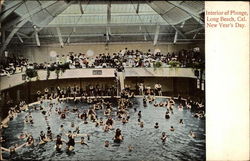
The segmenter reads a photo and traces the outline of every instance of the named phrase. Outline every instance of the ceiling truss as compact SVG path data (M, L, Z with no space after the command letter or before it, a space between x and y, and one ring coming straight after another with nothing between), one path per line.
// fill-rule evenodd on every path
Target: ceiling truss
M127 3L111 0L106 2L100 1L91 2L90 5L98 4L106 5L106 24L97 23L95 24L88 23L84 24L80 23L66 24L60 24L51 23L54 19L72 5L78 6L78 12L81 16L79 20L84 17L96 14L94 13L88 13L89 11L87 7L89 3L85 1L71 1L67 2L51 1L43 2L40 0L35 0L39 5L32 8L27 8L29 12L20 15L18 9L25 3L29 4L29 1L15 1L5 0L9 2L5 4L0 16L0 22L5 22L0 26L2 27L1 31L2 43L0 52L2 53L8 46L13 38L18 39L18 42L24 44L28 40L34 39L37 46L41 46L43 43L43 39L48 38L57 37L60 46L64 47L65 43L70 43L74 41L68 38L87 37L105 37L106 42L110 41L115 37L127 37L140 37L146 41L152 41L153 45L156 45L161 40L159 36L172 37L172 43L175 43L179 41L195 40L199 40L201 39L200 35L204 35L202 31L204 28L204 20L200 17L200 13L204 12L204 7L198 12L191 9L185 4L185 1L160 1L160 3L153 1L136 1L133 3L127 2ZM180 21L172 22L174 18L170 15L178 10L182 11L187 15ZM102 34L99 30L96 34L81 31L82 27L88 28L97 27L103 27ZM125 23L113 22L120 16L127 16L128 20L137 19L138 22L130 23ZM118 5L125 4L129 4L133 6L130 12L123 13L124 7L117 11L115 9ZM152 23L150 17L154 16L154 12L162 18L162 22ZM141 31L130 32L126 31L126 27L128 28L134 26L138 26ZM36 17L40 14L46 14L49 16L41 19L38 23ZM193 28L189 27L192 18L196 23ZM151 8L153 12L147 13L147 7L144 6L147 5ZM95 12L100 15L95 18L101 20L102 14L101 12ZM8 19L12 14L16 15L13 19ZM71 32L66 34L67 28L71 28ZM170 6L165 9L162 6ZM51 8L55 7L56 12ZM65 42L62 40L65 36ZM156 16L153 20L158 19ZM167 33L166 30L172 31ZM37 28L34 30L34 25Z

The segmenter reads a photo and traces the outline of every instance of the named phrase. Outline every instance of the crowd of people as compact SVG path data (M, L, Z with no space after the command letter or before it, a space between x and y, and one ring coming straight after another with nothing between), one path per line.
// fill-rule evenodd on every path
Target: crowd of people
M83 53L75 54L71 53L67 55L60 55L62 56L57 55L53 63L46 62L42 63L35 63L30 62L26 59L21 57L19 58L11 58L7 57L6 61L3 63L1 63L0 70L0 75L2 76L16 73L17 67L19 67L22 72L24 68L27 69L50 69L52 70L58 67L62 66L67 69L82 68L116 68L121 70L125 67L154 67L155 62L160 62L163 67L169 67L171 61L175 61L179 62L179 67L193 67L194 63L201 63L202 59L201 55L199 51L189 50L181 50L178 52L166 53L164 54L159 51L157 52L153 52L149 49L146 53L139 50L129 50L126 48L116 53L111 54L109 53L106 54L104 53L94 57L88 55Z
M97 85L90 84L85 87L85 89L80 87L80 86L75 85L66 87L60 87L58 85L48 98L53 98L57 97L61 98L72 97L81 97L100 96L116 96L117 94L117 88L115 84L114 85L115 81L112 85L103 85L95 84ZM38 90L35 97L40 98L42 94L43 96L43 93L47 96L49 92L49 90L50 89L46 88L42 91Z
M36 111L40 111L47 125L46 129L40 131L40 135L38 139L33 137L32 133L22 132L18 138L25 141L20 145L15 145L8 148L1 147L1 150L8 153L13 154L19 149L23 147L31 147L42 144L45 144L49 142L55 142L55 151L61 151L64 144L68 152L73 151L76 143L83 145L89 146L85 139L90 140L90 137L95 137L85 133L81 133L80 126L83 124L93 124L97 128L101 127L104 132L114 132L113 143L122 143L125 137L122 133L121 129L115 127L115 122L121 122L122 124L126 124L130 122L130 114L129 109L135 109L133 110L138 116L138 124L140 128L143 128L145 124L143 121L143 111L137 111L137 108L133 104L132 99L135 95L128 87L121 91L120 97L116 98L117 105L114 106L113 102L100 96L83 95L79 97L75 95L58 95L61 91L59 86L55 92L50 91L46 88L43 92L38 91L37 94L37 106L32 105L32 106L27 105L24 101L9 110L8 121L4 123L1 123L1 128L8 128L8 122L14 119L19 113L24 112L26 113L24 120L24 124L34 124L34 119L31 112L29 110L31 108ZM174 115L173 110L175 108L182 112L184 108L193 110L194 111L193 117L201 119L205 117L205 109L203 103L193 101L189 98L183 99L180 95L174 99L173 97L160 102L156 100L156 95L161 95L159 89L161 85L157 83L155 86L154 94L148 93L143 93L142 105L146 108L150 104L158 108L166 108L165 119L171 119L172 115ZM55 117L55 115L60 119L64 119L72 114L76 115L78 119L82 120L80 124L76 125L73 120L71 123L71 128L67 129L62 125L58 125L58 129L52 129L49 121L50 117ZM78 109L75 105L72 109L61 104L73 99L76 105L80 102L84 102L90 105L88 109ZM160 139L164 144L168 139L167 132L162 132ZM103 147L107 148L111 145L110 140L106 140ZM193 138L197 135L191 130L187 135ZM160 125L157 121L153 128L158 129ZM134 147L130 145L128 147L128 151L132 151ZM97 114L97 111L103 111L103 115L101 116ZM179 124L184 124L183 118L178 121ZM174 132L175 128L171 125L170 132ZM4 142L4 138L1 138L1 142ZM46 106L43 102L48 102ZM72 89L77 88L75 85Z
M28 64L28 59L21 57L5 57L4 59L0 60L0 76L5 76L10 75L16 73L25 71L26 68Z
M156 83L153 88L150 86L146 86L145 84L141 83L136 83L136 87L135 85L136 90L136 94L139 95L151 95L162 96L162 87L160 83ZM130 91L130 86L126 85L125 84L125 89L129 89Z

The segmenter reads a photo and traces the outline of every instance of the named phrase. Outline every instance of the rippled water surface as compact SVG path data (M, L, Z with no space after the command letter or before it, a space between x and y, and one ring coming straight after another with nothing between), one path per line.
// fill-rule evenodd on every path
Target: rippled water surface
M104 133L102 127L95 127L95 123L81 124L80 127L80 133L87 133L91 134L90 140L85 139L89 147L87 146L76 143L74 151L69 153L64 150L61 152L56 152L54 148L55 142L50 142L43 145L38 145L34 147L25 147L17 151L16 156L11 156L7 153L3 152L3 157L7 159L22 160L30 159L31 160L205 160L205 120L200 120L196 118L192 117L192 113L186 109L180 111L176 108L174 108L174 114L171 114L170 119L166 121L165 117L166 107L155 107L149 103L147 107L143 107L142 102L142 98L135 98L133 108L129 109L130 117L130 121L124 125L119 121L115 120L115 128L120 128L124 137L124 141L120 144L113 143L112 139L115 134L115 130ZM4 147L8 147L15 144L20 144L24 143L24 140L17 139L22 131L28 132L32 133L33 137L38 141L40 130L47 131L47 126L44 117L39 110L32 110L32 115L34 119L34 124L32 125L23 123L23 120L26 114L25 111L18 115L14 120L10 122L9 127L2 132L5 140ZM71 123L73 120L76 125L82 122L82 120L78 118L76 113L68 113L66 120L61 120L58 114L53 112L48 121L55 137L59 132L59 127L62 123L66 129L72 131L76 128L71 128ZM140 109L142 112L142 120L144 123L144 128L140 128L138 124L138 117L137 113ZM163 131L169 136L165 144L163 144L160 138ZM77 105L80 110L86 109L90 106L87 104L79 103ZM190 130L194 131L198 137L192 138L188 136ZM55 106L59 106L64 107L67 105L72 108L73 103L63 103ZM99 117L103 117L105 122L107 117L103 116L103 110L97 112ZM111 143L111 147L104 147L105 140L109 140ZM154 127L155 122L158 122L160 127L156 130ZM128 150L128 146L135 147L130 153ZM157 98L158 102L167 100L165 98ZM174 133L169 130L172 125L175 129ZM179 124L180 119L184 119L184 124ZM137 107L137 112L134 112L134 107ZM45 102L44 105L47 106L49 102ZM80 141L79 137L74 140ZM62 137L67 140L66 136ZM52 111L54 111L54 106Z

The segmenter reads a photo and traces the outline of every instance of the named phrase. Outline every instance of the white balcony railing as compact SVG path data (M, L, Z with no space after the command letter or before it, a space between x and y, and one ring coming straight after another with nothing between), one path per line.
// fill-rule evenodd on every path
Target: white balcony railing
M196 77L192 68L125 68L125 77L179 77L196 78ZM64 79L85 78L107 78L114 77L114 73L115 69L107 68L88 68L84 69L69 69L67 70L63 73L59 73L59 77L58 79ZM19 74L15 74L8 76L0 77L0 90L2 90L10 88L24 83L28 81L23 79L22 75L26 73L17 73ZM40 80L47 80L47 71L45 70L38 70L38 78ZM50 75L48 80L57 79L57 73L56 75L55 71L50 71ZM32 78L31 81L35 81L38 79L37 78Z

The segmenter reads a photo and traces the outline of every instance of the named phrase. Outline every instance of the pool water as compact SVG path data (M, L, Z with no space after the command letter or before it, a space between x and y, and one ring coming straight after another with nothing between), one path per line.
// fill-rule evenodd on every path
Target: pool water
M120 128L124 137L124 141L120 144L114 143L112 139L115 134L115 129L108 132L103 132L103 126L95 127L95 123L90 122L87 124L80 124L80 133L87 133L91 135L89 141L85 136L85 141L90 147L76 143L74 151L69 153L65 149L65 144L62 152L57 152L54 148L56 142L51 142L33 147L24 147L18 150L16 156L11 156L7 153L3 151L3 158L17 160L205 160L205 120L201 120L193 117L191 111L185 108L181 112L177 107L172 111L175 113L170 115L170 119L165 119L166 107L155 107L151 104L148 103L148 107L143 107L142 98L133 98L133 108L129 109L130 119L128 123L124 125L115 118L115 123L114 128ZM13 120L9 123L9 127L3 131L3 136L6 141L1 145L4 147L9 147L16 144L21 145L26 139L22 140L18 138L21 132L27 132L31 133L38 143L39 134L41 130L47 133L47 125L43 115L40 110L31 110L34 121L34 125L26 124L23 122L26 112L21 113ZM71 122L74 121L75 125L82 123L83 121L77 117L77 113L68 112L65 119L60 119L59 115L53 111L56 106L64 107L67 105L70 109L74 106L73 102L67 102L56 105L54 105L51 116L47 119L54 137L58 134L60 125L64 125L64 129L74 131L75 127L71 128ZM142 116L141 120L145 123L142 129L138 124L138 116L137 114L140 109L142 112ZM84 103L78 103L77 106L80 111L87 109L91 105ZM168 137L164 144L160 139L162 132L166 132ZM99 110L97 113L99 118L103 117L105 123L107 118L103 114L103 110ZM188 135L191 129L196 134L196 138L192 138ZM111 144L109 147L105 147L104 144L105 140L109 140ZM157 102L166 101L166 98L156 98ZM159 128L155 130L154 126L157 121L159 124ZM172 125L176 129L173 132L169 130ZM134 147L131 153L128 149L128 146ZM179 124L179 119L183 119L184 124ZM49 102L43 102L44 106L48 106ZM75 141L80 141L80 137L76 137ZM68 140L64 134L62 139ZM136 108L136 113L134 110Z

